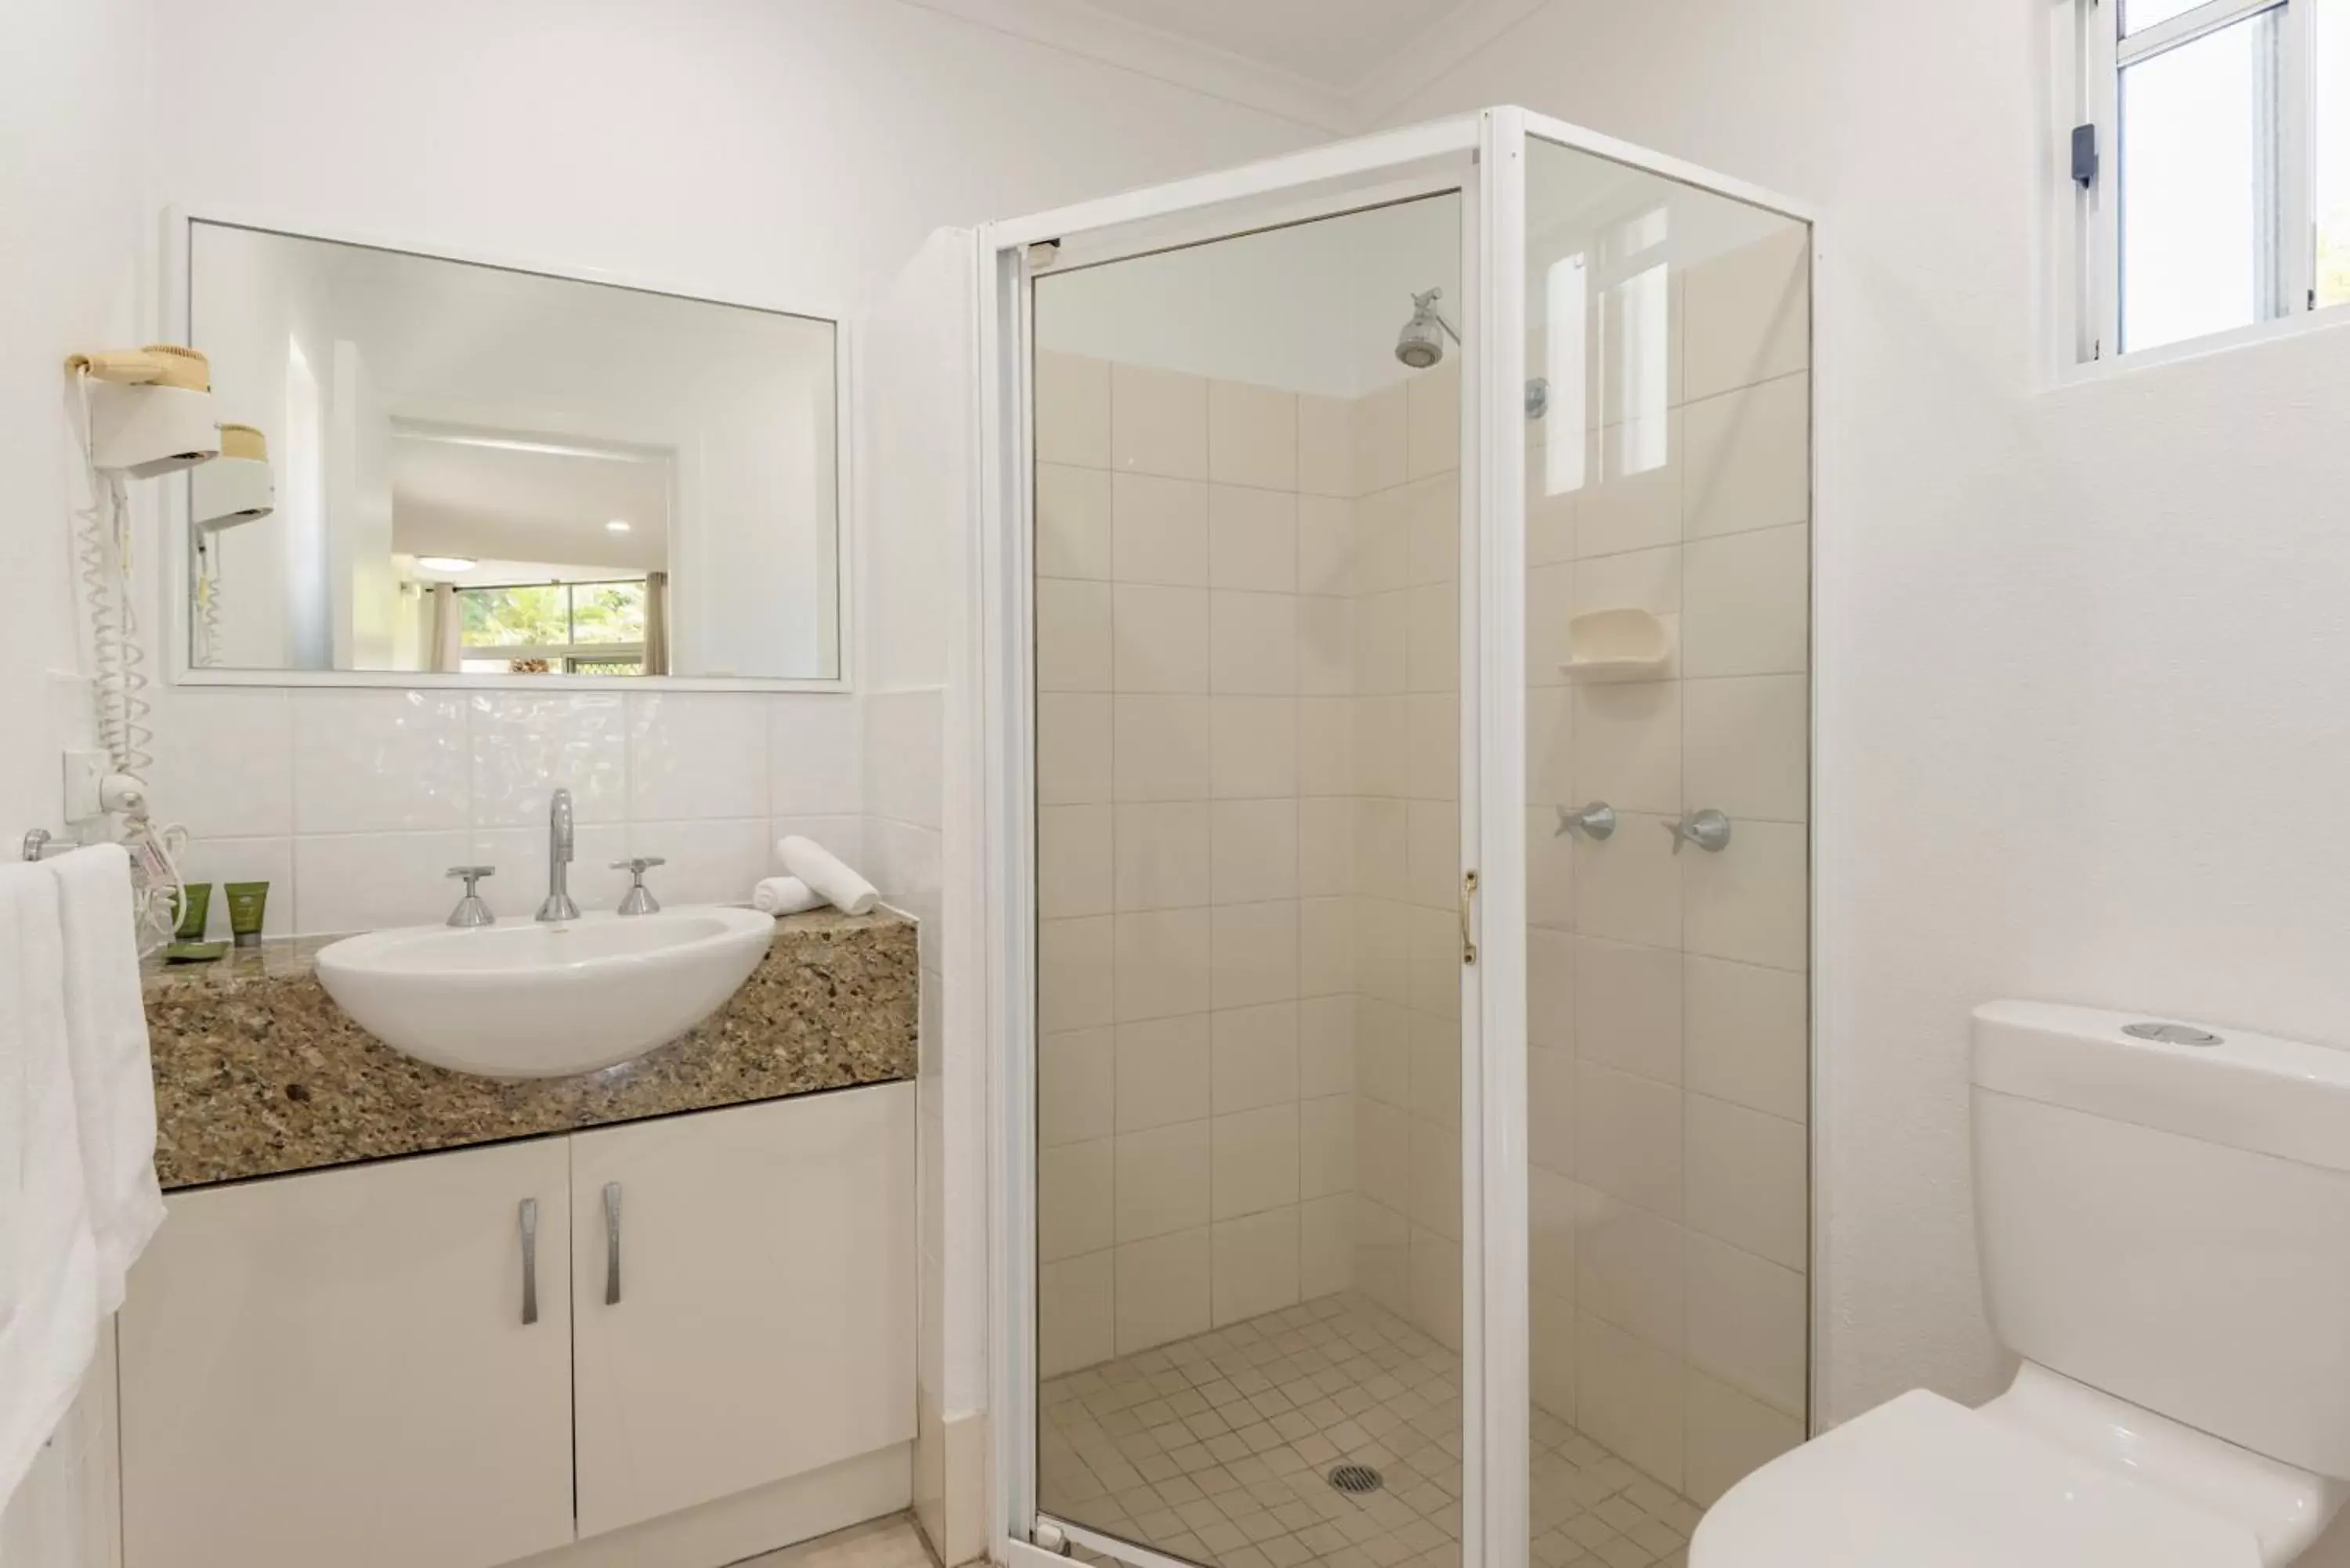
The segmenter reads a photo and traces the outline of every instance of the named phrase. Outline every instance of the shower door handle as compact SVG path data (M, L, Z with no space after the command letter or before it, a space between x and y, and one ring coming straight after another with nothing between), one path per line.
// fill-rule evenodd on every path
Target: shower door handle
M1473 939L1473 903L1479 886L1479 874L1475 869L1464 871L1460 903L1460 925L1463 967L1472 967L1478 962L1478 950Z

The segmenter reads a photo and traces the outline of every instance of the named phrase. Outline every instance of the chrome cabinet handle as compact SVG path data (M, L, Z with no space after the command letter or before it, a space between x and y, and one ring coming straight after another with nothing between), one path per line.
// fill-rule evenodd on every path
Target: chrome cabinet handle
M602 1189L608 1247L608 1264L605 1295L606 1305L619 1304L622 1298L621 1248L621 1220L622 1189L619 1182L609 1182Z
M519 1222L521 1241L523 1282L522 1324L526 1326L536 1324L539 1318L537 1290L536 1250L539 1206L535 1199L525 1199L519 1204Z
M1683 815L1679 821L1662 825L1674 837L1673 853L1677 855L1685 843L1694 843L1698 847L1710 853L1718 853L1730 843L1732 834L1731 820L1719 809L1705 808Z
M1617 815L1613 806L1604 801L1594 801L1579 808L1556 807L1558 822L1554 836L1577 831L1595 841L1604 841L1612 836L1617 826Z

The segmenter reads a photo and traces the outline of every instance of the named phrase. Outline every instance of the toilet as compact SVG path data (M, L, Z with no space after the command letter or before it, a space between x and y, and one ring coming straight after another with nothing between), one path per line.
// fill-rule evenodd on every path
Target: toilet
M2001 1001L1977 1009L1972 1027L1972 1179L1985 1302L1998 1340L2022 1360L2009 1389L1977 1409L1914 1389L1766 1464L1733 1486L1700 1521L1689 1555L1694 1568L2272 1568L2299 1557L2350 1495L2350 1052L2072 1006Z

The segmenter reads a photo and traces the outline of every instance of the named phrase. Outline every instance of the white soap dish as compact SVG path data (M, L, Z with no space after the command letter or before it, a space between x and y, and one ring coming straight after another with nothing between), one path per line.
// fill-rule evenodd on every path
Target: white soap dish
M1568 627L1569 658L1560 668L1572 680L1627 679L1658 672L1669 663L1672 652L1671 628L1658 616L1638 608L1613 608L1589 612L1574 618Z

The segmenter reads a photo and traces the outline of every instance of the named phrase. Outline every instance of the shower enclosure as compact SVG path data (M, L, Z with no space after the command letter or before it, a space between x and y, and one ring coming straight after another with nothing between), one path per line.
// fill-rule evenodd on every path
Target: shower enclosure
M993 1270L997 1485L1007 1550L1235 1568L1678 1562L1700 1509L1807 1430L1811 1269L1809 924L1812 226L1789 202L1518 109L1496 109L982 231L988 1016L1000 1102Z

